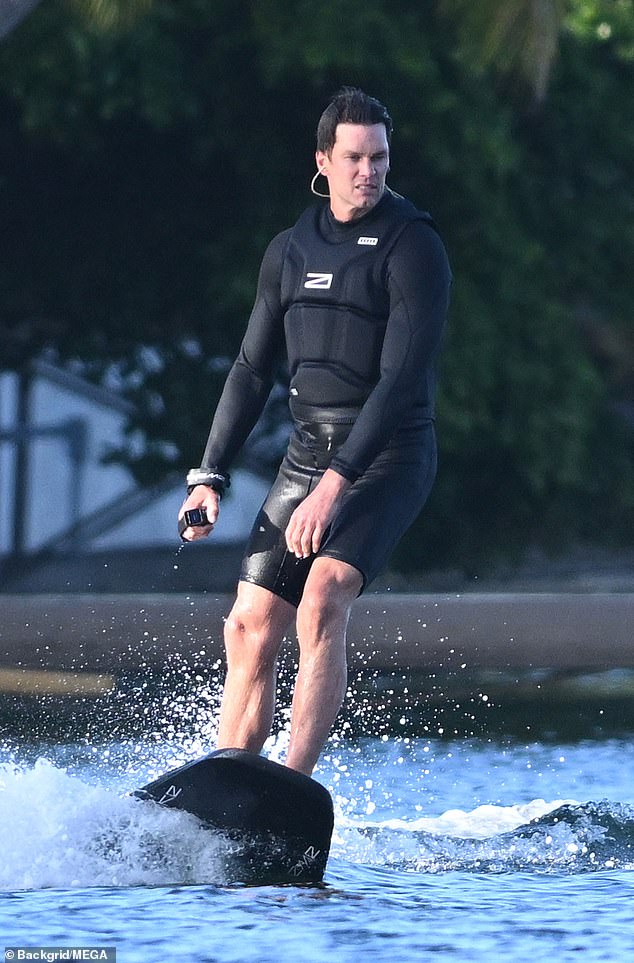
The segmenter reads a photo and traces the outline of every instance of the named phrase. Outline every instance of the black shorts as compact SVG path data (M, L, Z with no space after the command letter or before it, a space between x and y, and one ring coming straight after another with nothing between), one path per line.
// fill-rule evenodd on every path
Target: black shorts
M362 575L364 588L380 573L401 537L420 512L430 492L436 473L437 456L434 424L430 422L421 427L398 435L344 494L338 514L325 534L317 554L301 560L287 550L284 533L294 509L315 487L336 451L348 435L352 425L314 424L296 424L278 474L254 523L243 560L240 579L263 587L295 606L299 604L308 573L316 557L325 556L341 560L355 567Z

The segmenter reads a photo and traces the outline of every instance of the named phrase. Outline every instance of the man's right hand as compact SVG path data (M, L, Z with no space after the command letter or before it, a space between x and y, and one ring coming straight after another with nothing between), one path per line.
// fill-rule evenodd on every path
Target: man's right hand
M185 511L205 508L208 520L208 525L190 526L183 531L181 536L184 541L192 541L206 537L210 534L218 518L220 497L218 493L205 485L197 485L183 503L179 512L178 519L183 518Z

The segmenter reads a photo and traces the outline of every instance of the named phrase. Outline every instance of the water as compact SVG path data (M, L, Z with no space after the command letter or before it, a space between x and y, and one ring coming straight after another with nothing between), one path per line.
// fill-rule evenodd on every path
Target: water
M212 748L217 696L197 675L175 696L173 678L151 694L141 683L118 715L111 705L93 708L62 741L17 703L12 714L29 720L29 734L8 725L0 756L0 946L116 946L119 963L161 960L272 963L283 961L447 961L627 960L634 950L634 743L631 732L590 730L565 738L548 723L548 732L541 731L537 706L507 734L476 723L460 732L455 710L436 709L430 717L371 724L367 711L361 727L344 721L329 744L316 776L334 795L336 818L331 856L322 888L228 886L223 867L228 843L204 830L187 814L160 809L125 795L165 770ZM279 736L266 747L273 759L284 755L287 725L281 719ZM559 709L564 733L576 708Z

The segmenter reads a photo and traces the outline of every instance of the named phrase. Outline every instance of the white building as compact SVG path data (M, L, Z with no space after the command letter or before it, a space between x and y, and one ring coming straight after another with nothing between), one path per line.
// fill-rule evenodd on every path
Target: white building
M124 430L131 408L126 401L44 361L32 365L27 400L18 375L9 372L0 374L0 558L74 552L86 557L96 553L179 547L176 518L184 493L184 480L180 475L150 491L140 489L122 464L104 464L104 457L123 442ZM214 546L242 545L268 486L265 480L239 469L233 473L230 497L226 497L213 540Z

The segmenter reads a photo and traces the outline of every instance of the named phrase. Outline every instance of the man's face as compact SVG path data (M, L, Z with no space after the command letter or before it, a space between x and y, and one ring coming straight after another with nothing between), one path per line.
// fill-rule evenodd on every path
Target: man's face
M343 123L337 125L335 143L330 155L320 151L316 153L317 165L328 179L331 208L334 215L338 220L349 221L361 216L368 211L380 200L385 188L385 181L389 166L389 148L385 125L381 123L371 126Z

